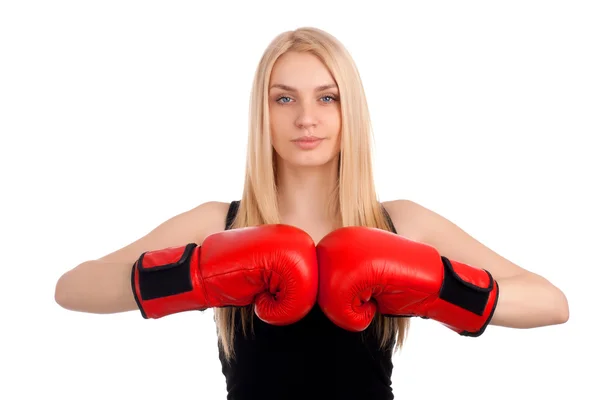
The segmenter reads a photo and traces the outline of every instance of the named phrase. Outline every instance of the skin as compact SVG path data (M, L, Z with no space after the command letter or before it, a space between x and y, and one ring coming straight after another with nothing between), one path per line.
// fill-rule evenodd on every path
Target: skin
M335 184L337 159L339 155L340 145L341 112L338 101L339 95L337 88L318 90L318 86L336 84L327 68L314 56L306 53L288 53L279 59L273 70L269 95L272 141L277 154L277 160L280 173L278 179L283 222L298 226L310 234L316 243L334 228L334 216L327 213L327 198ZM529 271L498 254L467 233L457 225L437 213L409 200L400 199L383 203L390 215L400 235L432 245L442 254L449 258L475 266L484 266L497 280L501 289L499 303L491 324L517 328L530 328L565 323L569 317L568 302L563 292L543 277ZM317 148L310 150L301 150L291 141L299 137L310 135L321 137L325 139Z
M304 53L287 53L278 60L272 71L270 89L268 93L272 140L273 146L277 154L279 199L282 221L302 228L317 242L334 227L334 216L329 214L326 203L336 183L337 165L340 149L341 113L339 102L339 92L335 81L328 70L315 56ZM310 150L300 149L292 140L310 136L315 136L323 139L319 146ZM326 89L319 89L320 86L333 86Z
M303 229L317 242L335 228L335 215L331 215L326 205L335 184L340 146L341 113L338 101L338 87L316 90L319 86L335 84L333 77L322 63L311 54L287 53L275 64L268 93L272 139L277 156L279 205L283 222ZM491 324L515 328L531 328L564 323L569 319L569 305L564 293L542 276L533 273L499 255L444 217L410 200L399 199L383 203L400 235L428 244L450 259L487 269L498 282L500 289L499 301ZM130 286L131 266L142 252L194 242L201 244L208 235L222 231L229 203L207 202L167 220L147 234L122 248L95 260L88 260L62 275L56 284L55 301L66 309L97 313L114 313L137 309ZM311 150L303 150L293 143L294 139L312 135L324 138L319 146Z

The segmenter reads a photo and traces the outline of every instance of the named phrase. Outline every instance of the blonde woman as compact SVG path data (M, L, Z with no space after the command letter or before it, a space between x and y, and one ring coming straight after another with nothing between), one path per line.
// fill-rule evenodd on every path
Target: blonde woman
M392 353L402 346L411 317L429 318L464 336L480 336L488 324L522 328L559 324L569 319L568 303L562 292L541 276L529 272L490 250L445 218L410 200L379 202L373 182L370 137L370 117L359 73L349 53L335 37L316 28L303 28L278 35L267 48L257 68L252 91L245 186L240 200L229 203L209 202L167 220L139 240L99 259L85 262L63 275L56 284L56 300L63 308L93 313L111 313L139 310L144 318L160 318L180 312L213 308L218 331L220 356L230 399L289 399L293 398L392 399Z

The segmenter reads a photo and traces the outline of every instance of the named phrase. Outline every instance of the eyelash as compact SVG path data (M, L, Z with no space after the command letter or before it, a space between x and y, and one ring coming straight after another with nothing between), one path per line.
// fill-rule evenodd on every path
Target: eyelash
M329 103L328 101L327 104L337 101L337 97L333 95L325 95L320 98L328 97L332 99ZM275 101L280 104L288 104L286 103L280 103L280 100L284 98L290 98L290 96L279 96Z

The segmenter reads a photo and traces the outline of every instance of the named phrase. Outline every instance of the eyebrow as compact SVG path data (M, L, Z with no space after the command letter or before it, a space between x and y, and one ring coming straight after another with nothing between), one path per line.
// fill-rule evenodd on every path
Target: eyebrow
M297 89L293 87L287 85L281 84L273 84L270 88L270 89L277 88L292 92L297 92ZM315 88L315 92L321 91L333 88L337 88L337 84L325 84L327 85L322 85Z

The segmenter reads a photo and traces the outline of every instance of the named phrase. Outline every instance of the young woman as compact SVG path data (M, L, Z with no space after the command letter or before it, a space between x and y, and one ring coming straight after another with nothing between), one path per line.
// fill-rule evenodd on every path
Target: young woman
M370 118L360 76L349 53L334 37L319 29L304 28L280 34L267 48L257 69L253 86L245 184L241 200L229 203L209 202L167 220L139 240L99 259L86 261L64 274L56 284L56 300L63 308L92 313L112 313L140 310L144 318L159 318L178 312L214 308L221 359L230 399L352 398L393 399L391 380L393 351L402 345L411 316L439 321L461 335L480 336L488 324L520 329L563 323L569 318L568 302L561 291L542 277L528 271L493 252L447 219L410 200L378 201L371 169Z

